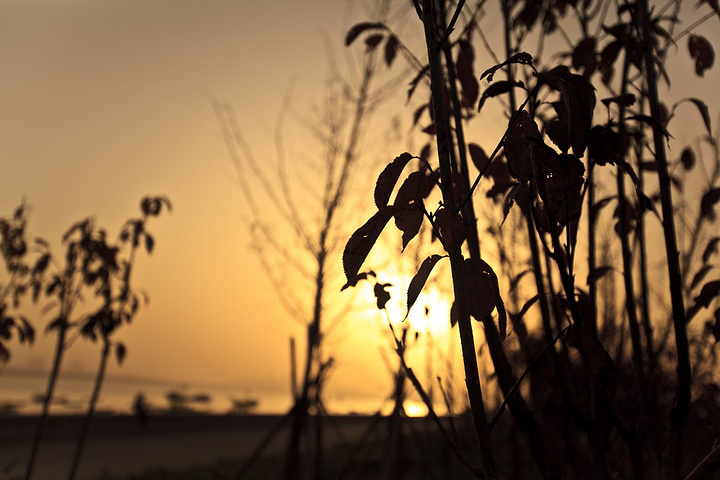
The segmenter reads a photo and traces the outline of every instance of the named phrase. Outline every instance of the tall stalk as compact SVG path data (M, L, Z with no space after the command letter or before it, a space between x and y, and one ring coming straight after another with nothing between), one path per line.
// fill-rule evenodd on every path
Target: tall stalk
M680 268L670 178L665 146L665 136L660 125L656 123L652 125L653 133L653 142L658 171L666 255L668 272L677 359L677 389L673 405L671 409L665 458L664 472L667 480L681 480L682 444L683 431L690 409L691 365L689 355L689 343L687 333L687 316L684 305L682 272ZM644 49L644 63L651 117L658 119L662 117L658 89L658 80L652 45L656 44L657 38L652 29L649 9L647 0L636 1Z
M460 245L450 245L446 247L449 253L453 282L453 286L458 315L458 320L466 379L466 385L477 438L480 449L481 467L487 479L498 478L492 446L489 425L487 421L480 381L473 335L463 276L463 258ZM436 123L437 144L440 168L443 203L448 207L455 206L452 189L451 169L449 145L450 145L446 116L443 108L442 95L443 74L437 35L437 25L433 0L423 0L422 16L431 77L431 86L434 115Z

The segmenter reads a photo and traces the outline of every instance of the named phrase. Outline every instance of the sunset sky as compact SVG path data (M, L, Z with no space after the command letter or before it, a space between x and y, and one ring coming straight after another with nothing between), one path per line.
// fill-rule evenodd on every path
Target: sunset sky
M289 391L289 337L303 338L305 327L287 317L251 249L246 223L249 217L209 99L213 97L234 106L244 135L259 158L273 157L273 126L289 86L294 85L294 107L302 113L321 100L327 62L323 38L341 53L343 35L354 22L371 18L370 2L327 0L242 1L218 0L189 1L0 0L0 176L0 215L8 215L24 198L32 208L29 231L50 241L56 255L61 252L60 236L72 223L91 215L112 234L129 217L139 215L139 200L146 194L167 194L175 209L148 224L157 244L154 253L140 258L134 284L148 293L151 303L117 336L127 344L128 355L123 367L111 366L110 374L201 384L233 384L251 391ZM373 309L369 288L360 290L355 311L368 311L354 327L341 328L327 347L340 364L331 382L336 390L350 396L359 391L381 398L390 392L392 380L379 352L389 346L381 314ZM49 369L52 339L42 334L48 317L32 317L39 336L33 349L10 343L13 358L8 368ZM94 371L99 347L83 343L73 346L64 363L66 371ZM698 86L683 42L680 59L671 72L684 71L693 83L678 86L678 96L696 94ZM420 25L412 14L393 18L411 38L421 39ZM376 145L369 161L388 161L408 147L398 144L381 153ZM708 72L702 88L718 87L717 68ZM391 119L379 118L374 128L387 129ZM705 96L715 120L718 105ZM289 140L298 141L301 128L290 131ZM694 135L681 132L675 136L682 142ZM365 204L371 208L371 191L366 191ZM483 22L492 33L492 15ZM433 299L448 308L435 291ZM411 113L398 110L406 122ZM687 116L697 123L696 111Z

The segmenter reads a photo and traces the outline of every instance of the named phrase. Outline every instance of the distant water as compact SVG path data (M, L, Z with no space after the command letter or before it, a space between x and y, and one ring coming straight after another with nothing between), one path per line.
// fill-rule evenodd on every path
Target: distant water
M199 412L215 414L230 413L233 409L233 400L257 400L257 406L250 413L265 414L285 414L290 408L292 403L290 393L253 391L249 389L213 386L198 386L186 384L153 381L109 378L104 383L97 408L98 412L131 413L137 394L142 393L147 404L154 409L167 409L170 405L167 395L171 392L175 392L188 399L185 405ZM12 406L16 413L23 415L39 414L42 406L37 397L44 395L47 387L47 376L2 371L0 375L0 414L7 411L8 406ZM73 414L82 413L86 411L93 384L93 379L61 374L55 392L55 401L51 409L51 414ZM382 399L342 398L328 398L325 403L330 413L337 414L359 413L372 414L378 411L383 405ZM406 402L406 408L411 407L422 410L424 406L411 402ZM389 412L392 406L385 402L383 413ZM191 401L204 396L208 401Z

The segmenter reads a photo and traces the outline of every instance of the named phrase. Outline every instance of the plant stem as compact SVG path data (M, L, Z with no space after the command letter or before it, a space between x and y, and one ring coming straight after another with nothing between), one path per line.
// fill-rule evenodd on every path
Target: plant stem
M487 421L483 400L468 304L466 298L463 274L463 258L460 245L449 246L449 252L455 297L458 313L458 321L469 400L480 450L482 469L487 479L498 479L491 442L490 427ZM437 41L436 25L432 0L423 0L423 21L428 58L431 74L431 87L436 126L438 152L440 164L442 193L445 206L454 206L452 188L449 143L449 133L447 127L446 116L443 110L442 97L443 71Z
M105 376L110 349L110 344L107 338L105 338L101 355L100 364L96 376L91 396L87 413L84 418L74 456L72 465L68 476L68 480L73 480L76 475L82 453L88 430L91 420L94 415L97 402L99 398L101 389Z
M690 408L691 366L689 356L689 343L686 329L687 323L687 316L684 305L682 272L680 268L672 199L671 184L665 147L665 137L660 125L654 124L653 129L653 139L658 172L666 253L677 358L677 390L670 416L664 468L666 480L681 480L682 440L683 432ZM648 0L637 0L637 4L643 43L646 47L644 51L644 62L651 117L662 118L658 90L658 82L653 55L652 46L657 39L650 24Z

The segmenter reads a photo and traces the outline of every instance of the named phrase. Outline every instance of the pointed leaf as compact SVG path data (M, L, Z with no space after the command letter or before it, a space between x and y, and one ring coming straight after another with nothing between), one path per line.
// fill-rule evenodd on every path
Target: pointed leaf
M388 204L389 199L402 171L410 160L414 157L409 153L405 152L395 158L392 162L388 164L378 177L374 193L374 198L376 206L380 209Z
M396 209L392 206L384 207L373 215L366 223L353 233L345 247L343 254L343 266L347 282L342 288L343 290L351 286L355 286L358 280L358 271L387 223L394 213Z
M491 313L499 303L498 300L499 296L498 283L495 273L488 263L480 259L465 259L463 265L463 276L470 313L475 319L481 321Z
M713 267L710 265L705 265L696 273L690 285L690 289L694 289L707 275Z
M425 216L423 212L417 204L413 203L398 208L394 216L396 226L402 233L402 250L403 252L409 243L419 232Z
M469 143L468 148L472 162L478 171L482 171L482 170L488 161L488 156L480 146L474 143Z
M720 243L720 237L713 237L708 243L704 251L702 258L704 264L707 264L712 255L717 251L717 248Z
M377 46L384 38L384 35L380 34L375 34L367 37L365 40L366 47L367 51L373 51Z
M692 102L697 108L702 118L707 131L708 135L712 136L712 132L710 115L708 106L701 100L696 98L687 98L680 101L677 105L686 101Z
M481 97L477 111L480 112L484 104L488 98L492 98L502 94L507 93L516 87L524 87L523 83L519 81L511 81L505 80L501 81L495 82L489 86L483 93Z
M706 283L701 290L700 294L694 298L695 302L697 306L709 307L711 302L720 294L720 280L717 280Z
M381 29L385 26L381 23L362 22L355 25L349 30L346 36L345 41L345 45L348 46L362 33L365 31L375 29Z
M450 309L450 318L451 328L452 328L457 324L458 320L458 314L457 310L456 303L454 300L453 302Z
M597 267L592 270L588 275L587 280L587 285L590 285L596 282L607 273L613 270L613 267L609 266L600 266L602 267Z
M428 278L434 267L440 259L444 258L444 256L433 254L425 259L422 263L416 274L413 277L410 283L407 294L407 312L405 317L406 319L412 306L415 302L420 294Z
M515 202L515 199L522 187L522 184L518 183L515 183L510 191L506 196L503 202L503 219L501 224L501 228L504 223L511 209Z

